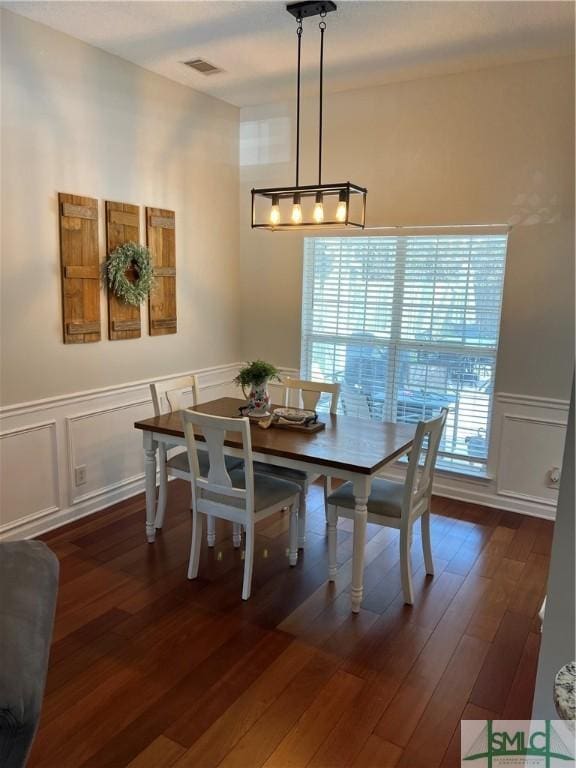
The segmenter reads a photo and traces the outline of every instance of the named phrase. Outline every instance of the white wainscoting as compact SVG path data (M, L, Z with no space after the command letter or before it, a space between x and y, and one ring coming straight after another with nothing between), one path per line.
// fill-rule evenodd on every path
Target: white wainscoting
M69 505L75 505L131 483L143 477L144 469L141 434L133 428L133 422L147 418L151 415L151 400L147 398L120 405L114 405L75 414L65 418L67 442L67 478L70 491ZM78 465L87 467L87 482L79 487L75 484L75 469ZM102 435L115 435L103 453L102 446Z
M558 484L553 488L550 483L551 471L561 469L567 424L569 405L567 401L498 393L495 399L493 427L490 448L490 466L495 479L496 491L498 497L516 499L520 504L535 505L547 516L554 516L558 498Z
M153 379L8 406L0 410L0 538L10 539L34 536L70 521L97 511L143 490L143 458L141 433L133 428L134 421L153 415L149 386ZM238 391L232 382L240 363L193 371L198 375L202 401L224 396L238 396ZM75 468L86 466L86 483L76 486Z
M569 406L569 401L532 397L507 393L496 393L494 401L487 476L482 478L437 471L434 482L434 493L446 497L534 516L554 519L558 494L558 490L548 486L549 472L554 467L561 467ZM387 478L400 479L406 469L396 465L383 473Z
M42 519L59 512L61 504L58 468L58 452L56 420L52 419L46 421L14 427L0 433L0 505L3 527L8 528L19 525L19 521L24 518L31 521ZM25 486L25 493L22 493L21 486ZM15 478L20 478L20 482L15 482Z
M151 379L102 389L9 406L0 410L0 539L31 537L106 507L143 490L143 458L140 433L133 428L133 422L153 414L149 386ZM549 470L561 466L569 402L500 393L495 396L488 477L483 479L437 473L434 492L447 497L553 519L558 492L548 486ZM202 401L224 396L239 396L232 382L240 363L195 371L199 378ZM86 466L86 483L76 486L75 471L78 466ZM403 470L396 465L385 474L399 478ZM298 376L298 370L282 368L283 375Z

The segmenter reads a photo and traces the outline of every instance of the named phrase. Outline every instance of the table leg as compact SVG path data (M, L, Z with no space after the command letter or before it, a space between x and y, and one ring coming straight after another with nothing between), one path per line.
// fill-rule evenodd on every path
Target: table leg
M363 579L367 514L367 503L370 493L371 480L369 476L359 476L354 481L354 489L355 505L353 539L353 552L352 575L351 593L352 613L359 613L363 595Z
M156 494L156 454L158 445L157 441L153 439L152 433L145 431L143 436L145 458L144 462L145 468L146 517L146 536L149 543L155 542Z

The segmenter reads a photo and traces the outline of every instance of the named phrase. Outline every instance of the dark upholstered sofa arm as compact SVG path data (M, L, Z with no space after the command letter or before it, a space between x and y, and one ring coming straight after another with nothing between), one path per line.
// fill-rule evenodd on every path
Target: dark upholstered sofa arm
M39 720L45 684L56 603L59 567L58 560L46 545L37 541L0 542L0 767L5 768L21 768L25 764Z

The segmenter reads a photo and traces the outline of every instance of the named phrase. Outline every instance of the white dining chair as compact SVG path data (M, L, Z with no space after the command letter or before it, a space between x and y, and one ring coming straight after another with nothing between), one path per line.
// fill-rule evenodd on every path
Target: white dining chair
M287 377L282 380L280 386L283 392L282 397L283 405L288 406L302 407L311 410L316 410L319 400L323 394L330 394L330 414L336 414L340 392L340 384L294 379ZM300 498L298 518L298 547L303 548L305 544L306 530L307 493L309 484L322 475L313 474L279 465L256 462L255 469L258 473L268 474L297 483L300 487ZM325 481L325 499L327 491L326 480Z
M203 516L226 519L245 529L244 576L243 580L242 599L246 600L250 597L255 545L255 523L287 507L290 512L289 541L289 565L296 565L298 556L297 539L297 521L300 487L294 483L268 475L254 474L249 418L228 418L199 413L194 411L182 411L182 416L191 471L193 526L188 578L193 580L198 576ZM224 443L227 432L240 433L243 453L243 469L228 469L225 462ZM209 469L207 477L202 475L199 463L200 452L197 448L195 428L202 432L209 456Z
M372 414L370 397L363 392L362 388L356 385L347 385L343 384L341 390L341 401L342 411L344 415L353 416L357 418L372 419Z
M155 416L180 410L186 407L197 405L199 393L198 378L194 375L188 375L150 384L154 412ZM178 448L167 450L164 445L160 443L158 451L159 486L155 529L161 529L164 522L167 503L167 494L168 476L190 481L191 477L187 450ZM207 451L199 451L199 462L200 470L205 477L208 473L209 461ZM213 520L209 519L207 523L207 534L208 546L213 547L215 543L215 525ZM226 462L228 469L241 467L242 461L233 457L227 457ZM234 547L239 547L241 543L241 529L235 528L233 534Z
M402 589L405 603L413 604L413 590L410 555L413 523L420 517L421 524L422 543L426 573L433 576L434 571L430 535L430 510L433 478L439 445L449 409L442 408L441 415L434 419L419 422L410 454L405 482L395 482L376 477L372 483L370 496L367 503L369 523L400 529L400 557ZM354 520L355 512L355 502L352 482L346 482L327 496L329 566L329 580L334 582L337 571L336 552L338 517ZM425 451L423 464L420 459Z

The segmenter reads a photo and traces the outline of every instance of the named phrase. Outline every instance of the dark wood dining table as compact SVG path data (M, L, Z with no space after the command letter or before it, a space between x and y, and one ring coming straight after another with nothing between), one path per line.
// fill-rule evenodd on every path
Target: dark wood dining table
M272 427L265 430L254 424L250 425L254 460L353 482L355 503L351 597L352 611L359 612L363 594L363 577L367 514L367 504L373 479L387 465L409 451L415 436L416 425L366 420L350 416L321 413L320 418L325 424L325 429L312 433ZM149 543L155 540L157 453L158 445L163 443L167 449L185 443L181 412L177 411L136 422L134 427L142 431L145 460L146 514L146 533ZM225 397L195 406L193 410L219 416L242 418L239 409L246 401ZM242 447L239 433L227 433L224 452L234 456L242 456ZM198 433L198 443L203 441L202 435Z

